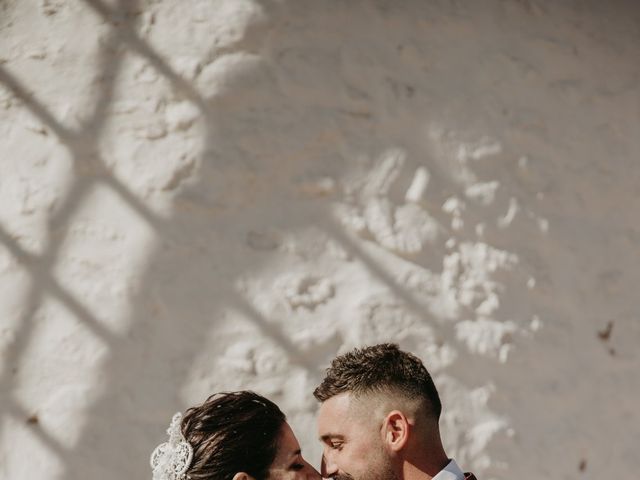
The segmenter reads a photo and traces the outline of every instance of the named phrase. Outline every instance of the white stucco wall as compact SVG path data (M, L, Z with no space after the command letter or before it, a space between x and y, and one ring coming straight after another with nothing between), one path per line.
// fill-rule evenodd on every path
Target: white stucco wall
M640 198L640 5L633 1L429 1L211 0L119 1L5 0L0 9L0 479L100 479L151 478L147 459L173 414L219 390L252 388L278 402L288 415L310 462L319 465L312 391L332 357L355 346L392 340L421 356L434 376L445 405L442 426L448 453L483 479L569 479L630 478L640 440L639 372Z

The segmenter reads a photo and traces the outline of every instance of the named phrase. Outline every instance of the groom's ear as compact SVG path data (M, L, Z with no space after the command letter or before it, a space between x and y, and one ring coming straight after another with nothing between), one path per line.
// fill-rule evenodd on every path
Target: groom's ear
M245 472L239 472L235 474L232 480L254 480L253 477Z
M391 451L396 452L400 451L407 443L409 436L410 423L404 413L398 410L393 410L387 414L383 423L382 430L384 442Z

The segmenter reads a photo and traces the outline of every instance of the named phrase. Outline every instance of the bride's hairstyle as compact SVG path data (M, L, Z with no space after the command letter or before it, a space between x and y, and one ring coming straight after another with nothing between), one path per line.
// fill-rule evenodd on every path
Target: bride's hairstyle
M193 449L193 458L186 474L190 480L231 480L237 472L246 472L257 480L265 480L268 476L268 471L275 458L278 447L278 437L286 418L282 411L271 401L253 392L247 391L213 394L201 405L187 409L181 423L182 433Z

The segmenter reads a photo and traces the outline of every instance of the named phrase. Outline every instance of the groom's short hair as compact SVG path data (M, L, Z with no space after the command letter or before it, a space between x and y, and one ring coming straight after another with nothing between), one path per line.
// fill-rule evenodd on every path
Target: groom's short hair
M401 350L396 344L385 343L353 350L335 358L326 372L325 377L313 393L317 400L323 402L334 396L346 392L352 393L355 397L379 394L396 396L400 395L406 398L423 400L428 415L437 421L441 415L442 406L437 390L431 376L419 358L412 354Z

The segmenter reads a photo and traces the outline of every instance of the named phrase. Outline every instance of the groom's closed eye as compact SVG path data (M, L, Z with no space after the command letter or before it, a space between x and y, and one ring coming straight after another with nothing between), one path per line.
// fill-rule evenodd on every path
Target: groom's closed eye
M343 441L332 441L328 444L331 449L337 450L341 450L344 443Z
M344 443L344 437L340 435L325 435L321 437L322 442L330 448L334 450L340 450Z

